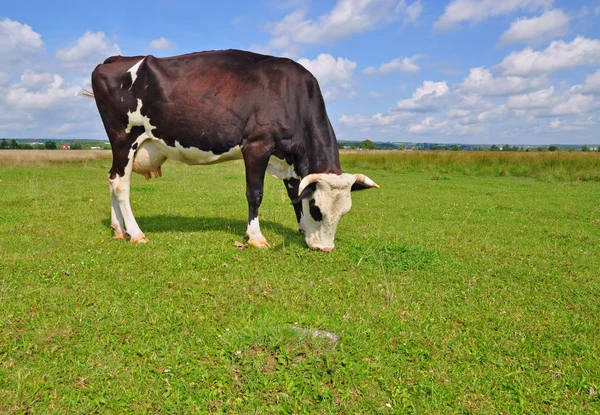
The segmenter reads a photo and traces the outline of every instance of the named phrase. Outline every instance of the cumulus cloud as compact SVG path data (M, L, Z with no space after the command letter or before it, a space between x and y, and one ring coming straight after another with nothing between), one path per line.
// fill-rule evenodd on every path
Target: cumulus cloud
M172 42L164 37L160 37L159 39L152 40L149 45L148 48L151 50L164 50L169 49L173 46L173 42Z
M35 32L30 26L22 23L5 18L0 23L0 61L2 64L0 67L0 85L9 82L13 77L17 75L25 68L35 63L35 57L44 51L44 44L39 33Z
M448 121L444 120L440 122L436 122L435 118L428 117L424 119L418 124L414 124L409 127L409 132L418 134L425 133L435 132L439 130L448 125Z
M503 77L494 77L491 71L482 66L477 68L472 68L468 77L461 83L457 85L458 89L465 92L475 93L486 96L505 96L538 90L546 86L549 82L546 76L542 76L529 78L513 76Z
M497 67L500 73L506 76L529 76L558 71L584 65L596 66L600 65L600 40L587 38L580 36L568 43L562 40L554 41L544 50L540 51L536 51L531 48L527 48L520 52L513 52L502 61Z
M346 38L352 35L372 30L400 19L407 13L407 20L417 19L422 11L415 3L421 3L417 0L407 7L405 0L338 0L333 9L315 19L307 18L307 11L302 9L295 11L285 16L281 21L268 25L267 29L273 37L268 47L280 50L290 50L294 44L320 44Z
M587 76L584 84L581 88L581 92L583 93L600 95L600 70L592 74Z
M24 109L46 109L54 105L59 101L67 99L71 100L77 97L81 90L81 86L68 86L64 85L64 80L60 75L42 74L29 74L28 76L24 76L23 83L19 85L11 85L6 93L5 102L10 105ZM32 86L34 90L27 88Z
M420 0L415 1L407 7L404 12L405 15L404 20L404 24L408 24L413 23L417 21L421 15L423 10L423 6Z
M413 55L415 56L401 58L401 57L394 59L391 61L383 64L378 67L370 66L363 70L363 74L368 75L385 75L390 74L396 72L400 72L406 74L413 74L417 72L421 69L416 63L417 60L423 56L419 55Z
M395 122L398 119L402 117L402 115L397 113L395 114L384 114L378 113L370 117L365 116L360 114L352 115L342 115L339 120L340 123L347 126L360 127L377 127L388 126Z
M504 0L500 1L496 0L453 0L446 8L444 14L435 22L434 27L437 30L445 30L454 28L458 26L463 22L473 22L477 23L496 16L507 15L516 11L533 11L550 7L555 0Z
M316 59L312 60L303 58L298 60L298 62L313 74L317 79L322 87L331 83L336 83L341 84L346 83L350 80L357 65L357 63L348 59L340 57L336 58L329 54L320 54Z
M520 116L529 116L540 117L570 115L581 114L587 113L597 108L594 101L594 97L573 92L557 93L554 87L550 87L533 93L511 96L508 100L506 104L508 108L516 110L515 113Z
M314 75L323 89L323 96L326 101L331 101L345 95L349 98L353 98L357 95L351 88L349 83L352 78L357 63L348 59L340 57L336 58L329 54L321 54L316 59L312 60L304 58L297 61Z
M583 120L578 120L567 122L557 118L553 120L548 124L551 132L574 132L586 130L588 128L597 124L599 122L590 117L590 118Z
M410 112L428 112L437 110L446 102L449 97L450 90L446 82L442 82L424 81L423 85L414 92L411 98L402 100L397 103L397 109Z
M56 57L60 64L66 69L73 70L86 75L91 73L95 66L101 63L109 56L121 54L119 45L111 42L103 32L92 32L88 31L76 41L76 44L70 47L59 49L56 53Z
M500 44L503 45L514 43L522 43L534 45L553 38L564 35L569 32L569 27L570 17L561 10L557 9L553 9L542 14L541 16L532 18L521 18L512 22L510 28L500 37Z

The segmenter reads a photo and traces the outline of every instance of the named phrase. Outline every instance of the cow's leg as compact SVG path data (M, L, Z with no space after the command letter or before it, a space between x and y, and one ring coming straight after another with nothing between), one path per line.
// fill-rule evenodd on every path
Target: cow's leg
M136 221L131 208L130 199L130 186L133 167L133 159L135 154L134 143L137 143L136 149L141 144L146 137L145 135L140 135L129 148L113 148L113 165L109 173L109 183L111 202L111 228L113 229L115 238L120 239L124 238L126 234L130 236L132 242L141 243L148 242Z
M305 229L303 218L302 207L302 202L294 203L294 202L298 197L298 191L300 180L293 178L288 179L284 179L283 181L289 197L292 202L295 212L299 228L299 232L304 233Z
M243 155L245 164L246 178L246 195L249 209L248 220L248 224L246 234L248 238L248 244L255 247L268 247L270 246L266 239L261 233L258 216L258 211L263 198L264 180L266 170L270 156L270 154L265 152L263 147L253 149L250 145L243 148Z

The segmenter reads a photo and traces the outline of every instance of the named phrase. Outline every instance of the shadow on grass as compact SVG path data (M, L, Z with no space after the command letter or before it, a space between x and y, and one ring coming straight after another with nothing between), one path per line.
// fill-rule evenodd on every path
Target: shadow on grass
M244 237L248 223L244 220L223 218L219 217L208 217L198 216L192 217L182 216L157 215L153 216L137 216L136 219L142 231L163 233L168 232L197 232L226 231L240 238L240 242ZM283 236L287 245L291 243L300 246L305 246L304 237L296 230L276 222L260 220L262 233L269 239L269 234L277 234ZM101 221L107 228L110 227L110 220L106 219Z

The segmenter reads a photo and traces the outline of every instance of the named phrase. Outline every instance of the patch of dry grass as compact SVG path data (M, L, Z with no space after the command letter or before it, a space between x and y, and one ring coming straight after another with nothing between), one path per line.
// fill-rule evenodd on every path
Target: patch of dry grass
M107 150L76 150L78 151L68 150L0 150L0 167L27 167L31 166L40 167L47 167L55 165L86 162L101 159L106 159L111 157L111 151Z
M379 150L359 151L340 151L342 169L356 171L367 168L416 172L430 172L434 178L446 174L462 174L470 176L505 176L533 178L544 181L600 181L600 152L524 152L422 151L399 151Z

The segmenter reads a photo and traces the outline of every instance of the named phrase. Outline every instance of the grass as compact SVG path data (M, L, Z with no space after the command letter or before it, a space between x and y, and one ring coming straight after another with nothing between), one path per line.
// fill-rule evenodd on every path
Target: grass
M163 178L147 181L136 175L132 188L133 210L150 243L140 246L110 239L107 175L111 159L39 166L2 165L0 178L0 413L322 413L600 413L599 284L600 183L552 173L552 165L522 166L529 176L501 175L494 169L446 159L464 166L461 170L441 166L439 159L419 160L417 166L395 154L389 162L343 156L344 169L369 175L383 188L353 194L353 211L341 221L333 254L309 251L297 229L283 184L267 177L261 217L263 232L273 247L269 250L237 249L247 226L242 163L196 167L167 163ZM340 341L308 336L293 327L334 332ZM579 171L592 171L598 159L578 157Z

